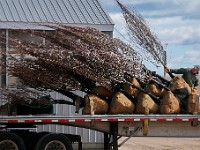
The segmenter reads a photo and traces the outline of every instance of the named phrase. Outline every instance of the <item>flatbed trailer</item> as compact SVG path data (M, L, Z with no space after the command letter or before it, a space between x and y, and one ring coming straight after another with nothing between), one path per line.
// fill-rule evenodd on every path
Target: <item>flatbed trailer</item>
M34 115L12 116L0 116L0 122L1 128L0 145L7 144L14 145L16 150L20 150L27 149L27 144L29 150L32 148L35 150L41 150L41 148L47 150L51 148L56 150L60 148L63 149L72 149L72 142L78 142L78 149L81 150L82 146L81 137L77 135L71 135L66 133L62 134L48 133L47 132L35 133L29 129L33 128L38 125L54 124L59 125L73 126L77 127L86 128L102 132L104 133L104 149L107 150L111 149L116 150L123 144L131 137L139 137L143 136L148 137L200 137L200 126L197 125L200 121L200 115L184 114L175 114L171 115L157 114L142 115L138 114L126 115L82 115L77 114L70 116L44 115ZM122 143L118 143L118 139L123 136L127 137ZM12 138L14 134L15 138ZM28 142L32 141L32 143Z

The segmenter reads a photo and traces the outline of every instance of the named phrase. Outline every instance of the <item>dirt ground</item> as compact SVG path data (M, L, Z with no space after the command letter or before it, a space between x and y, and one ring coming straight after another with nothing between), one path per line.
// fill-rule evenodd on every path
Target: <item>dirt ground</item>
M123 145L118 149L121 150L200 150L200 137L198 138L171 138L153 137L134 137L129 140ZM124 138L122 138L119 140L119 144L122 142Z

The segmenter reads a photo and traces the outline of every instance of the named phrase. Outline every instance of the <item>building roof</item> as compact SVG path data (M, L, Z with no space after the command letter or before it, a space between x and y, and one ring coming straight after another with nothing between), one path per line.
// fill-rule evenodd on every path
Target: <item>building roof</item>
M15 26L19 25L25 23L33 24L38 23L59 23L71 25L71 24L84 25L94 25L98 26L103 25L109 25L114 26L114 23L106 12L102 7L98 0L0 0L0 28L4 27L8 24L15 22ZM18 24L16 25L16 23L20 23Z

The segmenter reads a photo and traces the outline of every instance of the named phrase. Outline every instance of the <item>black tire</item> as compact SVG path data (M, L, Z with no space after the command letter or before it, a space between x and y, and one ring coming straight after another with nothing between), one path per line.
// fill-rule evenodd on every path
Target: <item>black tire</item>
M8 132L2 132L4 133L0 133L0 150L26 150L25 145L23 141L20 137L15 134Z
M35 150L73 150L71 141L65 136L62 134L56 134L50 133L45 135L37 142Z

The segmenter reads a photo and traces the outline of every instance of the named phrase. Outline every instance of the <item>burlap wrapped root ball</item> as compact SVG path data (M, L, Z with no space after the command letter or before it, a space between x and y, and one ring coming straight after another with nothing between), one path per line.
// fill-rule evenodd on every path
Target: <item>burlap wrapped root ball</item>
M135 87L131 85L134 85L138 87L141 87L139 83L135 77L131 77L133 78L129 78L127 81L130 83L124 83L123 88L124 92L125 90L127 94L137 97L135 96L138 96L139 91L135 88L133 88Z
M138 103L136 104L136 108L135 113L138 114L154 113L154 114L158 112L159 110L159 105L155 103L151 97L147 94L143 93L139 93L139 96L137 97L138 99Z
M150 84L147 88L147 91L152 94L158 97L162 97L164 95L165 91L165 89L163 88L156 87L158 86L154 84Z
M85 107L83 108L83 112L81 113L86 114L92 114L90 115L99 114L106 114L108 111L109 107L108 103L104 100L95 95L91 94L87 95L85 97Z
M113 91L110 90L102 86L98 86L94 87L91 91L91 93L96 95L100 97L105 97L107 99L111 99L113 95Z
M166 91L163 97L160 102L160 113L163 114L176 114L180 113L180 107L178 99L177 99L171 91Z
M133 112L135 108L135 107L132 101L126 97L123 93L119 92L117 92L113 97L110 107L109 114L133 114Z
M199 113L200 111L200 98L197 94L197 90L196 89L192 89L192 91L190 95L189 93L188 103L187 107L188 105L188 113L192 113L196 112Z

